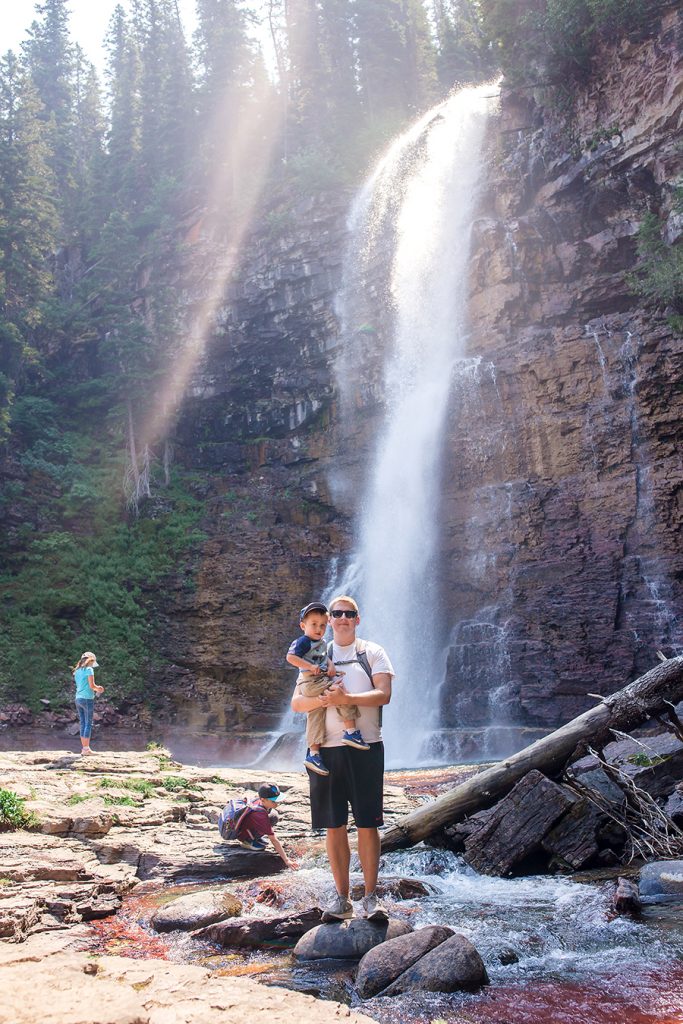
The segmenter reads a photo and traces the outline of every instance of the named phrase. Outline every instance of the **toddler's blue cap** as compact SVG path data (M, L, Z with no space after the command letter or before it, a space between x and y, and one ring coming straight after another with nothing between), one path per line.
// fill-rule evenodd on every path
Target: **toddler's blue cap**
M300 614L300 622L310 613L314 611L318 611L328 615L328 608L321 602L312 602L301 609Z

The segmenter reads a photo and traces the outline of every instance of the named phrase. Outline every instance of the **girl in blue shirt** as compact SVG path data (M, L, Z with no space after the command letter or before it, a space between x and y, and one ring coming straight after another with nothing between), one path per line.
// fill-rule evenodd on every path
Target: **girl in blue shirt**
M94 753L90 746L94 709L94 695L104 693L104 688L94 683L94 668L99 667L93 652L86 651L79 660L76 666L72 669L76 687L75 702L79 717L79 724L81 743L81 755L89 755Z

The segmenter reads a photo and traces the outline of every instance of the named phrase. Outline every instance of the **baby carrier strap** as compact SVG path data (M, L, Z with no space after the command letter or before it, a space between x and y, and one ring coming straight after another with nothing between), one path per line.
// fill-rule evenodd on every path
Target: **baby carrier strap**
M333 656L333 645L334 641L330 641L327 648L328 656L336 666L340 666L359 663L362 666L368 676L374 689L374 684L372 680L372 671L367 654L366 650L361 641L355 640L355 658L342 661L334 661ZM378 709L379 715L379 725L382 726L382 715L383 709L380 705Z

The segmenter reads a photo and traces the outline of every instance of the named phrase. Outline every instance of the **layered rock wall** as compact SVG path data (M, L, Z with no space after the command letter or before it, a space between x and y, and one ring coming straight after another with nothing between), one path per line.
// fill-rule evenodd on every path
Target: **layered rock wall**
M456 381L447 449L448 481L444 497L444 599L453 623L447 676L446 721L451 725L495 719L547 724L563 721L589 706L586 691L607 692L654 663L656 648L681 649L681 546L681 344L664 317L642 307L629 276L636 262L636 233L646 211L653 211L675 232L674 185L681 170L680 131L683 108L680 13L669 13L657 38L638 43L626 41L602 54L589 88L575 95L572 122L561 122L528 95L503 95L501 119L492 152L500 154L475 231L471 297L472 357Z

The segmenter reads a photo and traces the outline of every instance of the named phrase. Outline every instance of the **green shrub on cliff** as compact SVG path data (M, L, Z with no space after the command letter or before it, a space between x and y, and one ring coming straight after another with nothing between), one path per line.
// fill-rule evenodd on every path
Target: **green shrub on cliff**
M0 789L0 831L9 831L28 828L37 825L37 820L34 814L26 810L24 800L11 790Z
M482 6L486 29L498 48L501 66L510 85L534 82L560 85L583 79L589 74L593 57L601 42L614 39L632 32L648 31L654 24L655 15L665 6L664 0L530 0L483 0Z
M669 311L668 322L677 334L683 334L683 244L668 245L662 236L661 225L658 217L652 213L647 213L643 220L638 233L638 266L636 271L630 278L630 282L635 291L647 300L661 307L667 307ZM679 190L678 209L683 213L683 190Z

